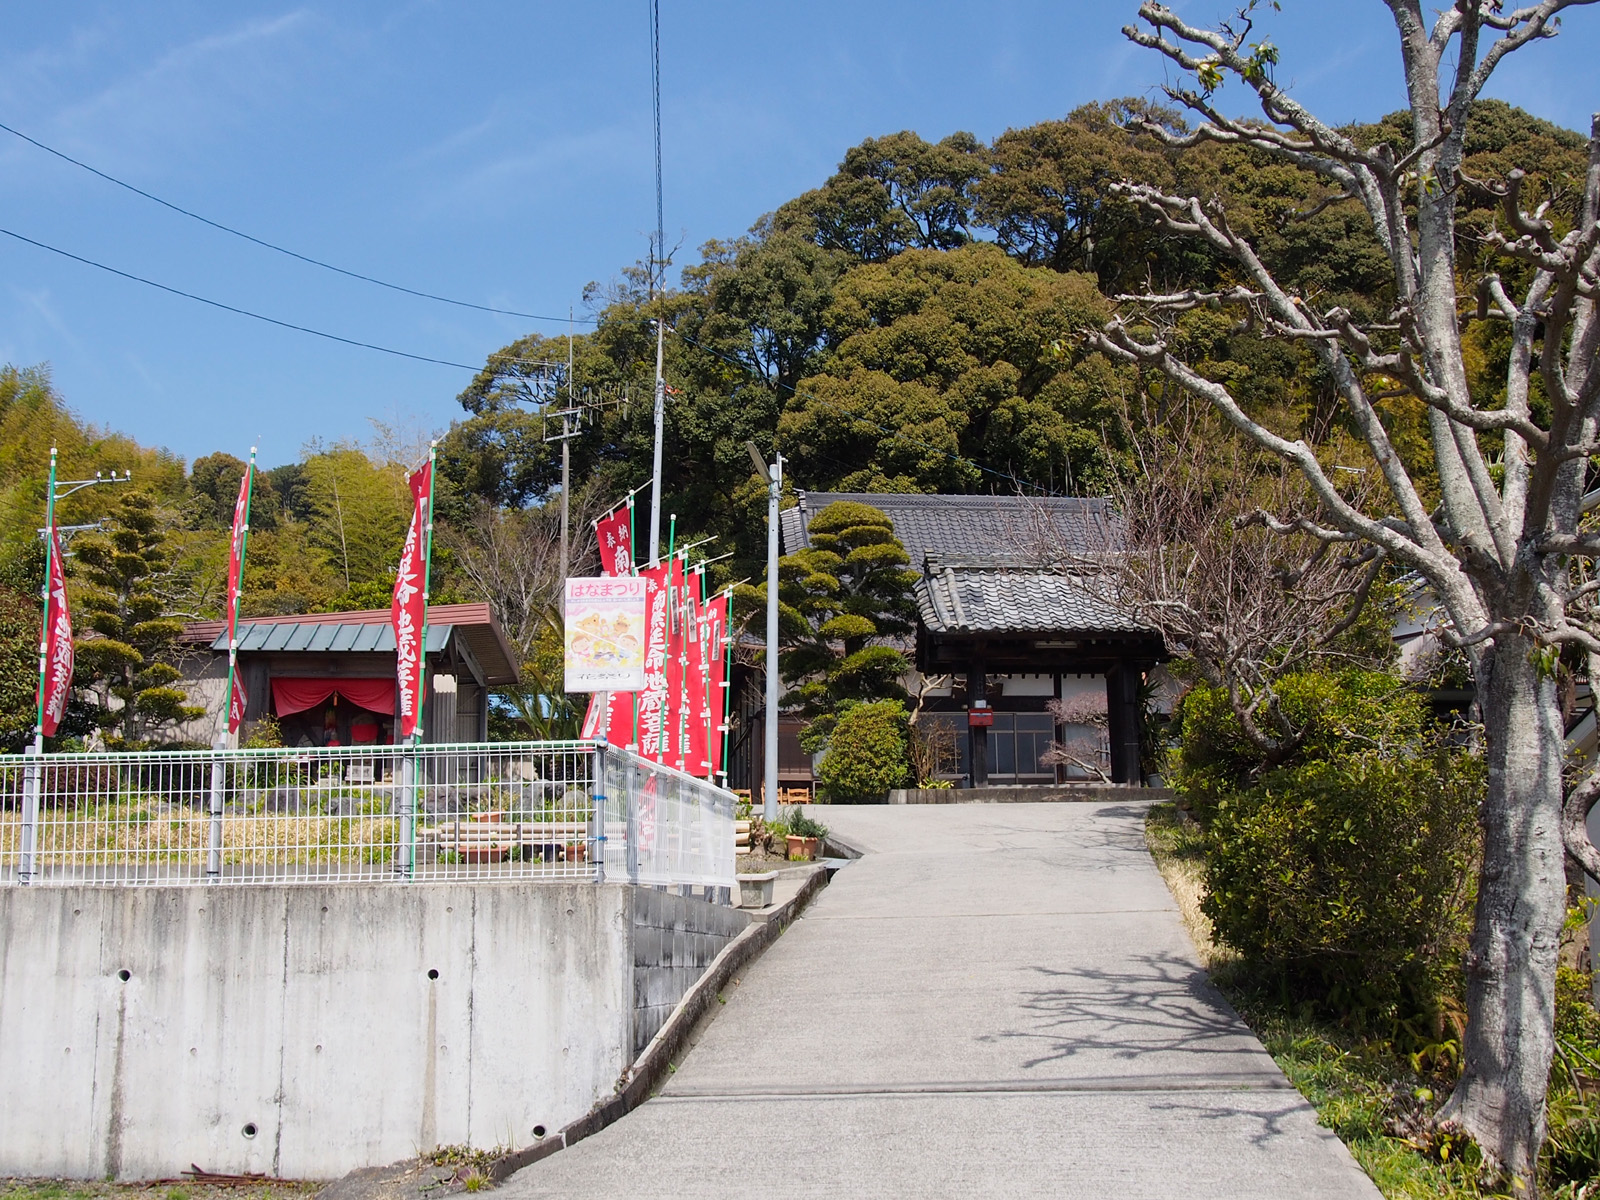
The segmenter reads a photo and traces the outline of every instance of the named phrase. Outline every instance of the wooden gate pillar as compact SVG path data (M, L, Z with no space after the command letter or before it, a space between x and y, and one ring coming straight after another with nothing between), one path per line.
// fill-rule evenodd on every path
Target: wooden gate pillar
M1119 664L1109 669L1106 675L1111 776L1114 783L1142 784L1143 778L1141 769L1142 711L1139 699L1139 690L1143 672L1133 664Z

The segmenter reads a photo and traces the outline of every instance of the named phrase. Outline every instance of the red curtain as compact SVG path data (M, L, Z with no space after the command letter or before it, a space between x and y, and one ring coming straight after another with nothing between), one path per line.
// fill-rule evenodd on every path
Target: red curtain
M375 712L393 714L395 706L395 680L383 678L338 678L274 677L271 682L275 713L280 718L318 707L336 693L357 706Z

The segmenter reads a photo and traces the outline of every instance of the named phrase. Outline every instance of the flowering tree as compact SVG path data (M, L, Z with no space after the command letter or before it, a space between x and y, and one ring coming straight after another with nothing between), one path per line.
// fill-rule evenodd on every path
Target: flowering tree
M1593 129L1581 199L1570 217L1527 196L1521 171L1500 180L1470 180L1461 169L1474 103L1502 58L1556 32L1559 12L1590 0L1547 0L1512 10L1495 0L1456 0L1428 20L1420 0L1387 0L1399 38L1411 123L1404 143L1359 140L1312 114L1275 81L1276 47L1253 36L1251 9L1214 28L1195 26L1160 4L1144 2L1128 38L1162 55L1184 75L1167 93L1201 120L1191 133L1146 123L1141 130L1174 146L1212 142L1246 147L1315 174L1327 187L1320 205L1361 204L1393 272L1393 308L1372 321L1284 287L1220 201L1128 182L1117 189L1170 233L1195 239L1230 264L1235 282L1217 291L1122 297L1123 309L1092 341L1098 348L1203 398L1243 435L1301 472L1320 505L1314 515L1262 516L1268 527L1310 535L1333 546L1361 545L1425 579L1448 617L1450 636L1472 661L1489 779L1480 815L1486 837L1467 975L1468 1021L1460 1082L1438 1117L1459 1122L1497 1165L1530 1187L1545 1128L1545 1091L1553 1048L1554 976L1565 901L1562 822L1564 733L1556 670L1564 646L1600 653L1599 585L1583 580L1585 562L1600 551L1600 532L1584 514L1600 439L1600 118ZM1311 443L1275 430L1246 410L1225 380L1208 377L1184 359L1171 335L1178 314L1205 307L1234 311L1243 327L1312 347L1384 490L1380 501L1353 502ZM1456 206L1467 188L1494 193L1500 221L1482 240L1501 268L1471 275L1458 259ZM1502 387L1474 390L1465 347L1472 322L1501 321L1507 346ZM1397 395L1426 406L1427 449L1407 460L1385 424L1384 402ZM1594 872L1600 859L1583 832L1582 813L1600 792L1600 778L1592 775L1572 789L1565 845ZM1229 119L1214 104L1216 90L1232 79L1250 88L1266 121Z
M1067 726L1070 730L1062 739L1053 741L1040 757L1041 764L1078 767L1105 783L1112 782L1104 763L1109 761L1106 745L1109 717L1106 697L1101 692L1048 701L1047 708L1058 726Z

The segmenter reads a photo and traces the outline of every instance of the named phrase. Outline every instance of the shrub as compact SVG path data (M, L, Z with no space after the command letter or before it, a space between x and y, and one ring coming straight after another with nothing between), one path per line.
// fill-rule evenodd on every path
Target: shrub
M1341 759L1358 752L1403 753L1431 735L1431 721L1424 697L1391 674L1375 671L1351 670L1339 672L1308 672L1283 676L1273 684L1283 716L1300 735L1299 744L1278 766ZM1223 689L1198 686L1186 694L1178 714L1179 740L1175 786L1197 809L1203 810L1223 797L1254 787L1268 767L1264 753L1246 737Z
M829 739L827 749L817 766L817 780L824 799L837 803L882 803L890 789L907 786L910 778L908 721L904 706L898 700L851 704L842 711Z
M1245 739L1222 696L1206 688L1191 693L1184 703L1180 785L1206 819L1206 912L1218 941L1239 952L1243 967L1290 997L1364 1028L1383 1027L1403 1040L1438 1041L1443 1035L1443 1015L1459 986L1460 962L1470 927L1472 868L1479 848L1476 811L1484 786L1482 762L1449 744L1444 732L1430 722L1423 697L1381 673L1353 672L1286 677L1279 686L1286 710L1303 723L1306 737L1288 761L1268 767Z
M787 836L793 836L805 838L826 838L829 827L810 817L800 807L791 807L785 810L783 821Z
M282 737L281 728L276 717L270 714L263 714L249 724L246 730L246 736L241 744L242 748L282 748L285 744Z

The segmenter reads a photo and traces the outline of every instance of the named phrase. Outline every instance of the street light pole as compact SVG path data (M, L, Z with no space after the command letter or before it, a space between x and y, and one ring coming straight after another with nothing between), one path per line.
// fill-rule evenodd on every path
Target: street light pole
M779 671L778 666L778 569L783 458L777 453L770 470L752 441L747 443L747 448L759 472L768 482L768 522L766 652L763 806L763 820L771 822L777 819Z
M24 770L21 838L18 880L26 885L34 882L37 874L37 839L41 794L40 764L44 753L47 657L51 612L50 579L57 549L56 507L58 501L80 490L100 484L131 483L131 473L126 470L120 478L113 470L108 477L97 471L94 479L60 481L57 477L58 450L52 445L46 493L47 506L45 527L40 531L45 543L45 568L41 594L43 622L39 647L34 741L26 750L29 760Z

